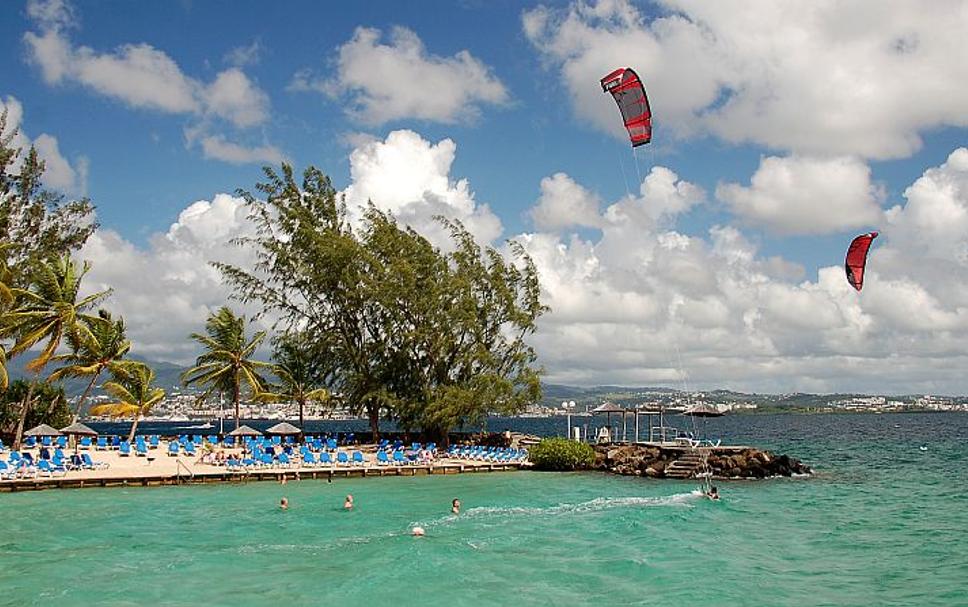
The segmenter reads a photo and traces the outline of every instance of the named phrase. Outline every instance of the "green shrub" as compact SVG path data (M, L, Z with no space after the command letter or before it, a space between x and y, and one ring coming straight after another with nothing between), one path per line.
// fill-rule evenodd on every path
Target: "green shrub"
M554 470L558 471L583 469L588 468L594 463L595 453L590 445L562 438L551 438L543 440L529 450L529 460L534 464L536 469L543 470Z

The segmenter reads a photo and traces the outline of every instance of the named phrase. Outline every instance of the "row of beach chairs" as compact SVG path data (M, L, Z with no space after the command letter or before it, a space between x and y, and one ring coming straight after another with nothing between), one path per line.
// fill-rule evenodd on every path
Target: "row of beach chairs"
M494 462L521 462L526 460L528 455L527 450L498 447L470 446L451 446L447 453L448 457L459 459Z
M10 480L20 478L29 478L62 476L72 470L88 470L103 469L108 467L107 463L93 461L89 453L74 454L68 457L64 455L60 448L57 448L51 457L34 459L30 453L24 452L12 451L6 460L0 460L0 480Z

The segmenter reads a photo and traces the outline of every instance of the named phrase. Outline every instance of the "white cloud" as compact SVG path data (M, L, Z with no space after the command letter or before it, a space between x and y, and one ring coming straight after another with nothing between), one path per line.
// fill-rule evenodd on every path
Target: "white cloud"
M553 176L543 178L540 183L541 193L537 203L532 209L530 213L538 229L554 231L574 226L594 227L600 224L599 211L600 202L597 196L578 184L570 177L564 173L557 173Z
M265 49L260 39L256 39L249 45L235 47L225 54L223 60L228 64L237 67L244 67L250 65L255 65L260 62L261 56Z
M968 62L963 61L963 36L968 27L968 13L962 0L946 0L932 5L932 10L907 2L701 2L693 0L665 0L657 17L647 16L625 0L605 0L591 4L577 1L562 11L541 6L523 13L523 31L549 64L559 70L573 100L577 115L602 129L624 137L613 102L594 84L609 71L626 64L636 69L648 88L656 120L664 132L681 136L710 133L730 142L752 142L778 149L816 155L856 155L872 158L905 157L920 148L922 131L946 125L968 126L968 88L961 85L968 77Z
M870 168L861 161L851 158L818 158L792 156L783 158L763 157L749 187L733 183L717 186L716 197L730 205L733 213L750 224L764 227L778 234L821 234L877 225L883 216L880 206L884 194L870 181Z
M486 204L477 203L466 179L452 180L449 174L456 152L457 145L449 138L433 144L411 130L398 130L390 133L384 141L367 141L350 153L351 184L343 191L349 211L358 216L370 200L378 207L390 212L401 221L414 227L439 244L447 241L445 232L432 217L439 215L458 220L480 241L489 243L499 236L502 230L501 223Z
M721 387L751 390L871 391L963 393L967 386L960 370L968 360L962 349L968 333L968 148L955 150L943 165L928 170L905 192L906 204L893 210L871 253L864 290L858 294L847 284L842 264L845 248L830 251L830 264L803 280L804 269L781 258L764 256L736 227L717 226L703 236L690 236L675 230L675 213L658 222L647 213L671 182L682 192L691 188L671 171L659 166L652 174L663 184L637 198L624 198L606 207L597 220L602 235L590 239L541 232L518 236L538 265L545 301L553 311L541 319L535 342L550 382Z
M210 128L212 119L221 119L235 127L244 129L266 123L269 118L270 97L238 67L232 67L218 73L212 82L207 83L185 74L176 61L165 52L145 43L122 45L110 52L101 52L86 46L74 46L65 30L76 22L67 0L35 0L28 5L28 14L39 28L39 32L29 31L24 34L28 60L39 68L44 79L49 85L78 84L99 94L119 101L131 107L192 116L208 121L205 127Z
M222 261L250 268L255 260L251 250L229 244L230 239L254 233L242 199L219 193L209 201L198 201L188 206L166 232L153 234L146 249L137 247L112 230L100 229L88 242L77 257L92 261L92 270L85 280L87 290L113 288L113 295L105 305L124 318L136 353L152 358L188 364L196 355L195 344L188 339L189 333L201 331L208 315L222 305L228 305L237 311L246 311L237 303L229 300L230 290L217 270L210 265L210 261Z
M73 164L62 155L57 138L45 133L40 134L33 141L23 132L23 106L15 97L7 96L5 100L0 97L0 113L7 112L6 126L1 136L5 137L15 132L10 142L11 147L22 149L22 154L33 144L40 158L45 162L44 185L70 195L82 195L86 194L88 162L87 158L82 156L76 158ZM18 160L14 167L19 167L21 160Z
M277 147L270 145L255 146L249 147L236 143L227 141L221 135L204 135L199 140L206 158L211 158L234 164L246 164L255 163L277 165L285 161L285 156Z
M417 34L405 27L393 27L387 43L382 43L380 30L360 27L356 29L353 38L339 48L336 77L329 80L314 77L308 70L301 70L295 74L288 89L296 91L316 90L335 98L349 97L351 105L348 111L354 118L366 124L377 125L392 121L411 118L437 122L450 123L477 118L482 104L502 105L508 102L508 93L504 85L491 72L490 68L463 49L450 58L429 54Z
M268 116L269 100L267 95L260 89L238 68L231 68L220 73L204 92L204 98L209 111L216 115L226 119L239 127L247 127L261 124L267 120Z

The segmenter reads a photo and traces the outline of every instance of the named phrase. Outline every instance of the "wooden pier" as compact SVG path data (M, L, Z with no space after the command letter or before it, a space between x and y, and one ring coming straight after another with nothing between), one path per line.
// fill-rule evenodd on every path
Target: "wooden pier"
M233 484L264 481L279 481L284 477L289 480L304 479L329 480L333 479L396 476L418 476L512 471L530 467L527 462L497 463L469 461L465 462L446 461L448 462L398 466L338 466L323 468L264 468L236 471L229 471L224 469L161 474L153 474L97 475L95 470L84 473L70 472L62 476L8 480L0 481L0 492L28 491L50 489L148 486L218 483Z

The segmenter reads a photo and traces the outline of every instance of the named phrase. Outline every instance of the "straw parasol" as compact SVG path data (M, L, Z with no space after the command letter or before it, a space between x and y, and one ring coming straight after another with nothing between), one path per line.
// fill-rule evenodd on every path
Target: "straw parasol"
M282 422L271 427L266 430L266 434L289 435L297 435L302 433L302 430L295 426L287 422Z
M54 437L63 435L60 431L46 424L41 424L24 432L24 436L45 437Z
M66 435L89 436L97 436L98 432L87 426L79 422L76 422L60 430L61 433Z
M243 425L229 433L229 436L235 436L239 437L250 436L262 436L261 432L247 425Z

